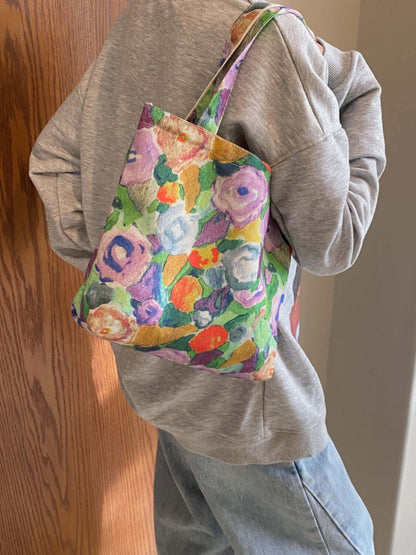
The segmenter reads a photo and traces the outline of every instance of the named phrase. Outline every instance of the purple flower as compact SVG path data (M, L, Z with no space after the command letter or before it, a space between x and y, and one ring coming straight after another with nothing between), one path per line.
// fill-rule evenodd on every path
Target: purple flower
M234 292L234 299L238 302L245 308L249 308L253 306L262 301L265 295L265 288L264 281L261 279L258 287L256 291L252 292L248 290L240 290Z
M201 246L205 244L215 244L218 239L226 236L226 234L230 225L230 221L229 220L224 213L218 213L204 224L200 234L193 245L197 246Z
M97 251L96 266L102 281L107 282L114 282L122 285L128 287L138 282L141 278L146 270L151 259L151 245L145 236L134 225L126 230L121 230L115 227L103 234Z
M233 297L229 286L227 286L220 290L215 291L207 297L201 299L195 303L194 308L195 311L208 311L212 315L216 316L223 312L232 301Z
M234 225L241 228L260 217L260 215L268 199L268 183L263 173L251 166L244 166L230 176L217 178L213 185L213 204L221 211L229 215Z
M161 266L155 263L151 263L139 282L127 288L129 292L135 300L142 302L156 297L158 291L160 287L161 275Z
M156 324L159 320L162 314L162 310L158 303L154 299L150 299L145 301L141 304L136 307L133 313L139 325L151 325Z
M204 366L208 364L215 359L222 356L223 352L218 349L214 349L216 350L207 351L196 354L193 358L191 362L193 366L201 365Z
M141 128L137 130L132 146L129 151L127 160L124 166L120 182L121 185L128 186L134 184L143 184L147 182L152 178L154 169L157 163L160 152L153 139L153 135L151 129Z

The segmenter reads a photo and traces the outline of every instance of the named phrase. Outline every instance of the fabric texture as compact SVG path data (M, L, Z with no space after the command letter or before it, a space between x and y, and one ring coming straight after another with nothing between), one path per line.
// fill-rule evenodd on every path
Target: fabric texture
M277 344L277 321L284 294L290 260L290 248L270 214L270 167L254 154L217 136L239 69L255 39L272 19L287 13L294 13L306 25L300 13L278 6L265 7L261 3L258 8L243 12L233 25L226 43L218 72L191 112L191 117L185 120L148 103L144 106L134 138L128 152L113 202L100 241L91 258L83 282L72 303L72 316L82 328L101 338L175 362L227 377L236 377L258 381L270 379L274 373Z
M162 430L159 434L156 458L154 485L154 524L158 555L201 554L208 555L280 555L344 555L349 554L374 555L373 522L364 503L353 485L340 456L331 438L323 451L314 456L290 462L267 465L234 465L192 453L182 448L172 435Z
M187 450L234 464L263 464L291 461L319 453L328 443L324 394L316 371L298 342L301 269L320 275L334 275L349 269L357 259L376 208L380 175L386 166L380 99L381 87L360 52L343 52L319 37L326 50L323 56L302 22L290 12L271 22L250 49L239 73L218 135L257 155L271 165L271 214L293 250L284 300L278 320L279 344L273 378L267 381L230 380L113 344L120 385L134 411L147 421L171 433ZM133 1L114 25L97 59L92 63L73 92L53 116L37 140L30 158L30 174L44 204L51 246L60 257L85 272L90 257L98 243L143 106L148 101L180 117L186 117L215 72L232 22L251 3L237 0L214 0L206 5L201 19L198 4L189 0L144 2Z

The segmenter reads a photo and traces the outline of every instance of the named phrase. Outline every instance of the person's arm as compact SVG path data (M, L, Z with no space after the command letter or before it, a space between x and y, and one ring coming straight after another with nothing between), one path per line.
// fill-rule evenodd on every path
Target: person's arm
M80 163L80 146L81 118L84 94L89 82L92 67L91 65L80 82L49 121L37 139L31 153L29 163L29 175L40 196L44 206L51 248L61 258L84 272L87 266L92 250L88 237L83 214L82 205Z
M343 52L319 38L324 47L324 57L328 65L328 85L314 69L320 67L322 54L309 38L302 25L292 19L291 25L280 28L321 131L319 135L315 135L312 142L284 159L276 161L272 168L271 183L272 213L292 247L293 255L302 268L316 275L334 275L344 271L353 265L359 254L365 236L372 221L378 196L378 181L385 167L385 151L380 100L381 88L361 54L357 51ZM299 133L304 133L302 121L298 121Z

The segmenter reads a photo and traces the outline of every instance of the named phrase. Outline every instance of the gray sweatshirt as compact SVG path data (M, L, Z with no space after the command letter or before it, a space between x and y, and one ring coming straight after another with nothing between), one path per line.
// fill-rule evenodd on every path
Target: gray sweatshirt
M319 37L326 51L323 56L302 22L294 14L283 14L272 21L254 43L241 67L218 135L255 153L271 166L271 212L293 248L286 293L278 322L278 353L274 376L265 383L220 376L158 358L120 345L112 344L121 388L134 411L149 423L171 432L186 449L234 464L264 464L295 460L321 452L328 440L324 394L318 375L299 343L298 294L302 268L317 275L334 275L349 269L357 259L376 207L379 178L386 165L380 101L381 87L359 51L343 52ZM236 17L251 3L241 0L210 0L201 12L200 3L193 0L132 1L113 27L98 57L38 137L30 158L30 176L44 204L52 250L64 260L84 271L101 235L115 193L123 164L144 104L149 102L184 119L217 69L229 30ZM74 283L74 294L82 282Z

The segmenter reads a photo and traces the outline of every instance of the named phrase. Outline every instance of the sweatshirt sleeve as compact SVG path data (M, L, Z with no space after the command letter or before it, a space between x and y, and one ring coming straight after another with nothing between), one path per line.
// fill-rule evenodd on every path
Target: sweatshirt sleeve
M88 237L82 210L82 197L80 163L80 141L82 108L84 95L92 70L90 66L79 83L49 121L37 139L31 153L29 161L29 175L43 202L48 229L50 244L53 251L61 258L84 272L87 266L92 250Z
M353 265L358 256L375 211L379 187L378 181L385 168L385 150L380 99L381 87L361 54L356 51L344 52L317 37L325 48L324 57L328 65L327 82L313 70L322 62L316 58L322 55L317 47L312 48L311 41L302 41L302 37L284 36L286 43L312 109L321 128L321 135L295 152L273 164L271 178L271 212L293 249L293 256L300 266L311 273L319 275L335 275L344 271ZM296 33L304 33L295 25Z

